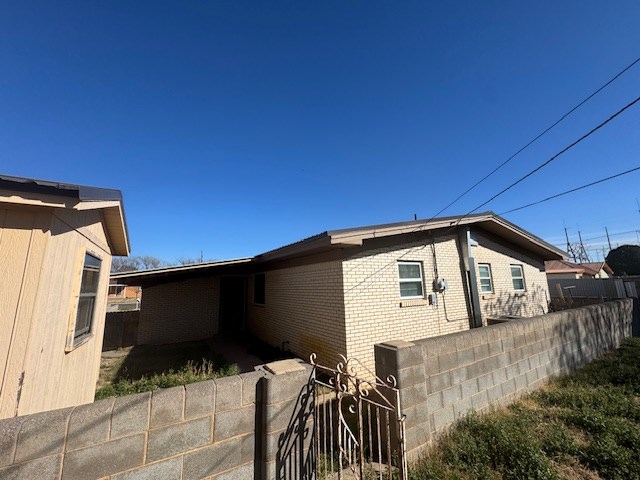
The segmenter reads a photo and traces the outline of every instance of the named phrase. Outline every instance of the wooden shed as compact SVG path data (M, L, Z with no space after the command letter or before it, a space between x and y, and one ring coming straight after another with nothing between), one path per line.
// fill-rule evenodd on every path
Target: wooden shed
M0 175L0 419L92 402L99 371L105 313L112 255L129 255L129 247L121 191Z

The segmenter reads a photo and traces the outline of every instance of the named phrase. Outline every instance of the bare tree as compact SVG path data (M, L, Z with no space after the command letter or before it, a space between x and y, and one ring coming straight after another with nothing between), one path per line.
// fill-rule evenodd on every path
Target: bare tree
M112 273L133 271L147 269L159 268L171 265L167 262L154 256L132 256L128 257L113 257L111 271Z

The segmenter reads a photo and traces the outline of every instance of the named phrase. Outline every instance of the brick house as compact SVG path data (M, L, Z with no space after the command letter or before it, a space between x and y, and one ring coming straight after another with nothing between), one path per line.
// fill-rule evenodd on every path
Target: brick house
M221 332L247 331L266 342L305 358L315 352L323 362L333 362L340 354L356 357L367 366L373 366L373 345L391 339L413 339L437 336L483 326L491 317L530 316L546 313L549 297L544 267L545 260L563 259L564 252L489 211L471 216L440 218L428 221L415 221L329 231L251 258L112 275L113 281L143 286L144 293L140 318L139 343L166 343L207 338Z

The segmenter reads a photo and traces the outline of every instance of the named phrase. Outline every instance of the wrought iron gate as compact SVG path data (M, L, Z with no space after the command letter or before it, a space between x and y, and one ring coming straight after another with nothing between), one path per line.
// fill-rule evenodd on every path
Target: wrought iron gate
M335 369L316 364L316 355L312 354L310 360L313 366L312 381L315 400L314 445L317 480L344 479L368 480L373 479L390 479L407 480L407 470L405 451L405 416L401 413L399 392L395 377L391 376L384 381L376 376L355 359L348 359L342 356ZM362 370L365 376L358 376L357 368Z

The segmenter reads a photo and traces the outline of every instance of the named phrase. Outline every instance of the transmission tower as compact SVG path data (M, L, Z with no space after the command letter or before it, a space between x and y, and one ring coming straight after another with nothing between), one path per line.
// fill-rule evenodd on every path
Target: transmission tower
M565 235L567 243L566 251L569 253L570 258L572 258L573 262L578 264L585 263L589 263L590 259L582 241L581 235L578 231L579 241L574 243L570 242L568 234L566 227L565 228Z

